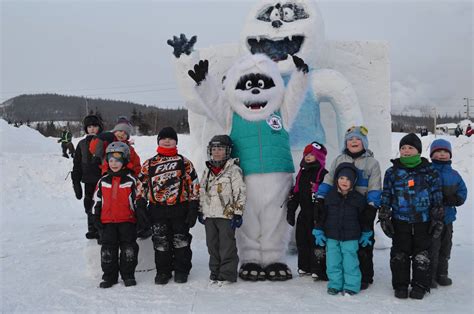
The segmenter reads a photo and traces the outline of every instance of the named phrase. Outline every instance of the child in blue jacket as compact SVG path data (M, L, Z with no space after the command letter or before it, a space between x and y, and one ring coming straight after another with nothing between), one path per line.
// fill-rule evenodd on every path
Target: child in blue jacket
M433 167L439 172L442 181L443 201L445 215L444 218L444 226L441 235L438 239L433 239L431 250L431 255L432 275L431 288L437 288L437 284L444 286L448 286L452 284L452 280L448 276L448 263L452 246L453 223L456 219L456 206L460 206L464 204L467 196L467 188L462 178L457 171L452 168L451 163L452 153L451 144L447 141L443 139L437 139L431 144L430 155Z
M430 290L431 280L430 250L432 239L440 236L443 225L444 212L442 201L441 180L439 175L426 158L421 157L422 147L421 141L416 134L410 133L402 138L399 144L400 158L392 160L393 166L387 169L384 178L381 207L379 211L379 217L382 229L386 235L392 239L392 246L390 256L390 264L392 275L392 285L396 298L405 299L409 296L413 299L423 299L424 295ZM412 289L408 295L408 287L411 283Z
M373 233L370 229L365 197L353 189L357 178L357 168L351 163L340 163L335 171L334 180L335 184L326 196L324 206L320 212L316 227L313 232L317 246L327 246L326 257L327 275L329 279L327 294L335 295L340 293L353 295L359 292L361 287L361 274L357 252L359 248L359 242L363 247L367 246Z

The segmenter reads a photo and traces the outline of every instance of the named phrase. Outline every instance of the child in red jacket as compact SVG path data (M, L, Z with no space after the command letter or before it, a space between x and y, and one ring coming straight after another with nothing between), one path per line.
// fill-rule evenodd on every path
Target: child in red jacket
M133 201L136 195L136 179L130 174L130 170L125 166L130 158L130 153L129 146L122 142L113 142L107 146L106 153L106 157L109 167L108 173L100 179L97 185L94 199L96 203L93 214L95 219L95 224L100 233L102 245L101 250L101 265L103 272L102 281L99 286L102 288L109 288L118 282L119 271L125 286L134 286L136 283L134 275L137 264L138 250L136 228L135 206ZM120 259L119 256L119 247L120 249Z

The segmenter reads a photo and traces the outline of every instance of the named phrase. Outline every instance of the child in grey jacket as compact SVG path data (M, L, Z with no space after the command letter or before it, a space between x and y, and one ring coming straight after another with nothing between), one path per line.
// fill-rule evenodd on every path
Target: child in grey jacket
M199 221L205 225L206 241L210 257L209 262L211 284L216 282L220 285L237 281L237 270L239 261L234 230L242 225L242 216L246 198L246 187L243 178L242 171L238 164L238 159L230 158L232 142L228 135L216 135L210 141L207 149L209 159L206 163L206 167L200 185L200 200Z

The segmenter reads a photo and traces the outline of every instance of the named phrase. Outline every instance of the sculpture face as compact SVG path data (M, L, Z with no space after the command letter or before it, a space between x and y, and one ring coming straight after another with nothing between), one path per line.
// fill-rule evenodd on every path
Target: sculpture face
M275 0L261 0L250 12L241 35L241 49L252 54L263 53L270 57L273 61L277 62L281 73L289 73L294 67L293 63L289 55L297 55L307 62L310 66L314 66L315 62L321 54L324 43L324 25L318 9L315 3L309 0L285 0L281 1Z
M224 82L225 92L234 111L242 117L247 120L253 121L265 119L279 108L283 100L284 91L283 82L279 73L277 65L266 56L262 54L248 55L243 57L228 71Z

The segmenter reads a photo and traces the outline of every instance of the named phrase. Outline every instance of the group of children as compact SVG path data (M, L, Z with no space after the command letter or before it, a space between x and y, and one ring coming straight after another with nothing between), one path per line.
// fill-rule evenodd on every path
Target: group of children
M313 142L305 147L294 187L290 191L287 204L287 222L296 228L296 240L298 251L298 273L328 282L328 293L334 295L341 293L353 295L373 284L373 262L374 224L377 214L383 231L392 241L390 260L393 289L397 298L422 299L425 293L440 285L446 286L452 283L448 275L448 263L452 244L453 222L456 216L456 207L463 204L468 193L461 177L451 166L452 149L449 142L440 138L431 144L431 163L421 156L422 146L420 139L413 132L402 138L399 146L400 158L392 160L393 166L386 170L383 183L379 163L369 149L366 127L356 126L346 130L344 150L331 164L328 172L325 168L327 151L323 144ZM198 219L204 225L209 256L210 281L220 285L237 281L239 260L234 230L242 225L246 198L246 188L238 158L231 158L232 140L228 135L215 135L207 146L208 160L200 182L191 161L177 152L177 133L170 127L162 128L157 137L157 154L142 164L129 141L131 126L126 119L120 119L111 132L103 132L102 121L92 114L84 119L85 138L79 142L75 156L72 177L75 194L78 199L83 197L81 181L85 184L84 206L88 219L87 239L97 239L101 244L102 289L117 284L119 272L126 287L136 285L134 274L138 255L137 234L141 237L151 236L155 254L156 284L165 285L173 276L176 283L186 283L192 265L191 236L189 232ZM413 274L410 282L410 266ZM298 206L300 211L296 220Z

